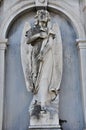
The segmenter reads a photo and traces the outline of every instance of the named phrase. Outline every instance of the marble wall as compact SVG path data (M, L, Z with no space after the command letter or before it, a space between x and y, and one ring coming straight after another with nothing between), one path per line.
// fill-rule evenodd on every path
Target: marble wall
M21 40L21 36L25 21L29 22L33 24L35 12L33 13L29 12L22 15L16 20L11 27L9 31L8 37L9 39L9 44L8 48L6 52L6 81L5 94L4 113L4 119L3 130L26 130L28 126L29 122L29 117L28 110L32 97L31 93L27 93L26 88L23 73L21 64L20 49ZM63 43L63 60L64 58L63 67L63 76L61 85L60 96L60 119L62 120L66 120L67 122L63 124L63 129L66 130L79 130L83 129L84 124L83 123L83 114L82 110L81 93L80 77L79 68L79 63L78 50L75 43L76 43L76 35L73 28L68 19L68 18L60 14L52 13L51 14L52 18L52 22L58 22L59 26L60 26L62 39Z

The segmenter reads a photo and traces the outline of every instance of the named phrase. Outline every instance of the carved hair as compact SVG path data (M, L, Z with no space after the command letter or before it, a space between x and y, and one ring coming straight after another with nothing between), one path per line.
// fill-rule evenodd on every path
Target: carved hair
M40 22L38 21L42 22L40 21L45 22L46 22L46 23L50 21L50 15L48 11L46 10L38 10L36 16L35 15L36 23L35 22L36 25Z

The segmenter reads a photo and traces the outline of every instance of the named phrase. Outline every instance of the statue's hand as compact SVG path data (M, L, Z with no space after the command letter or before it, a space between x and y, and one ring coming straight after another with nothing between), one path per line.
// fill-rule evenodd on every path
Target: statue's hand
M43 61L43 55L44 54L40 53L39 54L37 57L37 58L39 61Z
M53 40L55 37L55 32L54 34L53 30L49 30L49 34L47 35L52 36Z
M42 31L41 33L40 31L40 38L44 39L47 38L48 38L48 34L47 33Z

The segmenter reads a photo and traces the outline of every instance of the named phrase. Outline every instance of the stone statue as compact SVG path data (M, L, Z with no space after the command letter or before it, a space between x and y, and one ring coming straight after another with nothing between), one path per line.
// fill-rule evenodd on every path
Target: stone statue
M57 23L51 23L51 20L49 12L46 10L39 10L38 9L37 14L35 17L35 21L34 26L30 27L32 26L28 23L26 23L23 31L21 43L21 55L23 70L26 84L27 90L32 92L33 94L33 98L31 102L31 104L29 108L30 120L30 126L55 126L59 126L59 92L62 76L62 43L60 31L59 27Z

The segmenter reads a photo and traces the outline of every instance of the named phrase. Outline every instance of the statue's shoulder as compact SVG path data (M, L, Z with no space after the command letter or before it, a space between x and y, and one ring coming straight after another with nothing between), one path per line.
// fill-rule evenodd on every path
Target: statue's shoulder
M34 25L36 26L32 26L27 32L26 30L26 36L29 37L33 36L39 33L40 33L40 27L38 25Z

